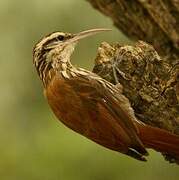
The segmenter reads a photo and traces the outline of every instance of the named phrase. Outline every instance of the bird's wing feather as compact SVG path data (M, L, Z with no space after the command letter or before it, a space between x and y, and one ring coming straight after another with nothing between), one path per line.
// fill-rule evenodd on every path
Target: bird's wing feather
M144 149L142 150L145 151L142 143L138 137L137 132L138 134L138 130L134 122L135 122L136 119L132 109L128 100L125 96L121 94L115 86L101 78L92 74L91 76L82 75L72 78L68 80L68 83L71 84L76 92L77 94L79 91L79 95L82 99L87 98L91 100L93 100L100 104L108 110L110 114L114 117L131 139L134 145L135 145Z

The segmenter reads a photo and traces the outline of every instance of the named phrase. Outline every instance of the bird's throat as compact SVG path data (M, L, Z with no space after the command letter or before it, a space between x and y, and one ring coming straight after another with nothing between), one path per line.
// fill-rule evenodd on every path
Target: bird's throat
M43 66L43 70L39 71L41 72L40 77L43 82L44 86L47 87L50 81L53 79L54 75L59 74L64 78L70 78L71 76L71 69L75 69L75 68L71 63L70 59L75 47L76 42L71 44L68 44L62 48L62 47L59 46L52 50L47 54L46 58L47 59L43 62L47 65ZM50 67L52 68L49 68Z

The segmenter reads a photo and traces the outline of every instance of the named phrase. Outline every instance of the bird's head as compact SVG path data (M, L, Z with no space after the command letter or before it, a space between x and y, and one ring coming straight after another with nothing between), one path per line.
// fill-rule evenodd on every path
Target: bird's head
M55 32L48 35L43 38L35 45L33 53L33 61L38 71L42 68L48 64L49 65L53 66L54 63L65 63L69 61L70 59L70 57L74 50L74 48L77 42L81 39L91 36L100 32L107 31L111 30L109 29L100 28L96 29L93 29L85 31L75 34L60 32Z

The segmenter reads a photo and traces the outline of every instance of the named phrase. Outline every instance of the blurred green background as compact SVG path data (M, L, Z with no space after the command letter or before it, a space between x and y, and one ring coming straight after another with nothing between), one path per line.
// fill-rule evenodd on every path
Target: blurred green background
M179 179L179 166L171 165L164 161L160 154L150 150L150 156L147 163L142 163L115 152L105 149L68 129L58 121L52 113L43 95L43 91L41 83L32 64L32 50L34 45L40 38L46 34L57 30L61 31L74 32L96 27L102 27L113 28L112 32L99 35L84 40L79 44L73 57L73 63L84 68L91 69L92 67L97 48L102 41L127 43L129 40L122 35L118 30L114 28L110 20L95 10L84 0L52 0L48 1L40 0L32 0L28 1L20 0L0 0L0 19L1 23L0 32L0 63L1 67L0 74L0 83L1 81L0 93L0 180L101 180L139 180L143 179L148 180L172 180Z

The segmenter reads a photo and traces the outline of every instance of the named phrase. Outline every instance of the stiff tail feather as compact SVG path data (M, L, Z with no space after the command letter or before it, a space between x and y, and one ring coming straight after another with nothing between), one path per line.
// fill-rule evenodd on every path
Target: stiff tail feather
M179 161L179 135L176 135L166 130L161 129L156 127L153 127L148 125L137 123L137 127L139 128L139 136L141 140L146 148L151 148L155 150L164 154L166 154L174 158L175 158L175 162L178 163Z

